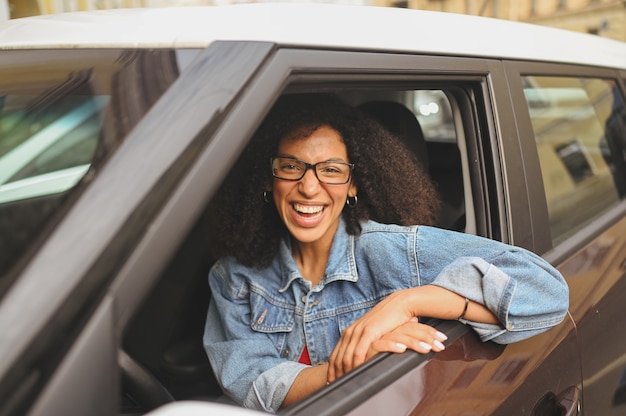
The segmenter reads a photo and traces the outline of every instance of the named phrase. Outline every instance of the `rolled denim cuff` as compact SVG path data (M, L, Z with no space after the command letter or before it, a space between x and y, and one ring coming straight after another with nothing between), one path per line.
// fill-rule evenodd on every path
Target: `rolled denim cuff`
M515 283L512 278L495 266L478 257L462 257L455 260L441 271L432 284L445 288L460 295L468 298L473 301L484 305L495 314L502 323L506 324L510 304L515 288Z
M497 316L502 325L492 325L478 324L462 319L461 321L474 327L484 340L491 339L505 332L508 319L510 305L515 289L515 281L500 269L481 258L475 257L462 257L457 259L443 269L432 284L449 290L485 306Z
M562 321L565 308L558 305L551 310L550 303L556 303L557 297L553 297L553 302L547 302L535 299L532 294L537 292L532 290L528 286L524 288L523 283L512 278L498 267L481 258L473 257L462 257L445 267L433 282L433 284L447 289L478 303L483 304L496 315L501 324L492 324L478 323L463 319L460 321L470 326L478 333L482 341L492 341L503 344L517 342L543 332ZM549 293L547 287L556 281L545 274L545 291ZM566 302L567 288L565 287L565 296L561 296ZM536 269L538 273L542 269Z
M244 407L248 408L261 409L267 412L276 413L280 408L288 392L299 373L309 366L291 361L286 361L264 372L255 379L243 403Z
M521 331L509 331L498 325L494 324L481 323L464 320L459 321L470 326L479 336L482 342L491 341L501 344L508 344L521 341L535 335L539 334L548 330L551 326L525 330Z

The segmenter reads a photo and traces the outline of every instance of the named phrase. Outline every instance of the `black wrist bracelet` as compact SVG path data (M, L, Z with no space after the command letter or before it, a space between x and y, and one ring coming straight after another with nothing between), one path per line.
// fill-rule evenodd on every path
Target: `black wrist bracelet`
M467 311L469 303L469 300L466 296L465 299L465 305L463 311L460 316L455 320L458 320L463 319Z

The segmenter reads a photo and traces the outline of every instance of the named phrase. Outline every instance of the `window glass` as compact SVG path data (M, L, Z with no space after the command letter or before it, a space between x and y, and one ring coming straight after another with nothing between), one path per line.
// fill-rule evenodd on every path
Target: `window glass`
M419 121L427 141L456 142L456 135L451 106L447 97L442 90L420 90L414 92L413 105L413 109Z
M602 79L527 76L523 78L525 95L535 135L547 201L553 242L557 244L620 202L624 192L624 103L614 82Z
M0 150L0 204L59 193L71 188L85 174L94 155L102 122L102 111L108 100L109 96L97 96L79 95L60 98L52 108L32 109L28 105L37 97L12 94L4 97L0 119L0 135L2 139Z
M472 202L465 198L471 194L465 187L464 179L469 173L464 171L462 161L465 157L465 149L463 140L459 140L455 125L453 110L449 99L444 90L415 90L413 94L412 107L422 129L427 145L429 164L429 173L438 190L442 203L439 216L438 226L443 228L476 234L476 228L473 215L467 215L467 211L472 212L471 205L465 205Z
M73 190L86 181L88 171L96 172L94 165L110 156L127 134L176 78L179 72L176 53L170 50L156 51L124 51L104 49L98 51L18 51L5 53L0 72L0 253L0 276L4 276L23 252L33 245L54 214L61 210ZM0 279L0 293L7 282Z

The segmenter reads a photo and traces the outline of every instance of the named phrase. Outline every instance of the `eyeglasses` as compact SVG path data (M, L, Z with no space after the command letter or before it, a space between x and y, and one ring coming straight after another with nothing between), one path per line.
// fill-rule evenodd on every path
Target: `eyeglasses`
M345 184L350 181L352 169L354 168L354 164L336 161L325 161L311 164L295 158L289 157L271 157L272 174L275 178L292 181L297 181L303 178L308 169L312 169L320 182L333 185Z

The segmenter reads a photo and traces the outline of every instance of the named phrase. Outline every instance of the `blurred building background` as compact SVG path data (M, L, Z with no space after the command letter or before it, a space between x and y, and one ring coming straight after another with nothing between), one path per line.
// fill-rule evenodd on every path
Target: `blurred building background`
M405 1L379 0L382 5L392 5L413 8L470 14L532 23L557 27L582 32L591 33L620 40L626 41L626 1L622 0L438 0L409 0Z
M626 41L626 0L293 0L301 2L315 2L409 8L477 15L557 27L576 31L590 33L619 40ZM0 20L3 8L10 19L34 15L67 12L71 11L142 7L216 6L234 3L262 2L267 0L0 0Z

